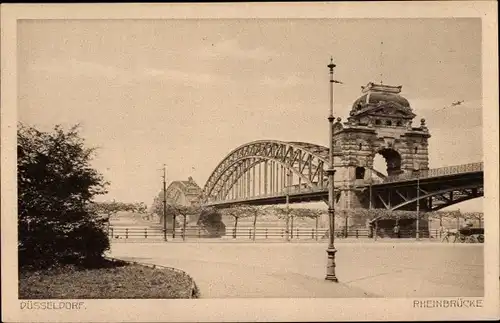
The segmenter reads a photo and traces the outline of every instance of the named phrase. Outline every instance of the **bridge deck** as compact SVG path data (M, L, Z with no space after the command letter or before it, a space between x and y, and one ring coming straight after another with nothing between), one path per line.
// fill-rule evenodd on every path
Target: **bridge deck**
M415 186L417 181L420 181L421 185L436 183L452 182L462 185L470 180L482 180L483 172L483 163L481 162L424 170L411 174L404 174L385 178L385 179L371 182L360 180L355 184L355 188L360 189L365 189L371 186L372 190L387 189L402 187ZM296 186L290 186L279 192L258 195L244 198L218 201L210 201L204 204L208 206L225 206L235 204L253 204L258 205L281 204L286 203L286 196L288 195L290 203L296 203L318 201L326 201L328 194L328 190L326 182L321 186L316 184L314 187ZM341 185L336 188L342 189Z

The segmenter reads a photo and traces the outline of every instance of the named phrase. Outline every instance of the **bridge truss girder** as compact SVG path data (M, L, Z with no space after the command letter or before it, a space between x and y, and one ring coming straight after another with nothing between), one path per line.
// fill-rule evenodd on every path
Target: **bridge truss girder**
M267 182L272 186L271 190L276 192L278 181L282 189L297 182L299 188L303 186L311 188L320 188L327 187L326 171L328 163L328 149L322 146L298 142L264 141L257 141L239 147L231 152L214 170L207 181L203 190L204 201L214 201L227 199L237 185L240 191L242 185L248 185L243 188L244 196L250 197L255 195L256 185L260 185L260 195L264 186L264 194L268 193ZM291 174L290 182L283 178L284 174ZM275 182L274 176L282 176ZM257 168L260 174L255 175ZM241 183L243 177L246 183ZM260 183L256 184L256 178ZM261 173L264 167L264 174ZM286 181L287 185L282 185ZM271 165L269 169L267 164Z
M405 185L388 187L384 189L379 189L375 188L373 192L373 199L374 208L383 208L389 210L408 210L415 211L418 202L421 211L436 211L449 206L468 200L484 196L483 181L482 176L478 176L468 179L461 179L455 176L455 180L446 181L445 179L435 180L431 183L422 183L417 197L417 186L413 183Z

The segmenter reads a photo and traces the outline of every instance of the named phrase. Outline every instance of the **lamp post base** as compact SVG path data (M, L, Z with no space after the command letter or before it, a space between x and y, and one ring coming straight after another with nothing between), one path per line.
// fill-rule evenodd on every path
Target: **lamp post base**
M337 251L334 247L329 247L326 251L328 256L327 265L327 273L325 279L326 280L334 282L338 282L338 280L335 273L335 266L336 268L335 259L335 254Z

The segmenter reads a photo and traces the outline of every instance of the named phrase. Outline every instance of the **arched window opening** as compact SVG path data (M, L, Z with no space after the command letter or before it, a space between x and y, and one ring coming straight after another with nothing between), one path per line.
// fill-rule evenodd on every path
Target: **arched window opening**
M416 145L414 148L414 153L417 154L418 152L418 148Z
M362 150L362 143L359 143L359 150Z
M376 118L375 123L376 125L380 125L381 124L381 120L377 119Z
M397 126L402 126L402 121L397 121Z
M392 124L391 120L387 120L386 123L387 126L391 126Z
M365 168L363 167L356 167L356 179L364 179L365 175Z

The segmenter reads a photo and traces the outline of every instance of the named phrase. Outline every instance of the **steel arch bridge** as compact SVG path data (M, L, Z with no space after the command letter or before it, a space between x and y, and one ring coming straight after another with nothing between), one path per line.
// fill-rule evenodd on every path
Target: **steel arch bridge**
M274 140L261 140L248 143L237 148L228 154L217 166L208 179L203 189L204 201L210 204L221 201L243 199L260 196L270 196L283 193L285 187L292 187L296 190L309 191L320 190L327 187L328 181L326 175L326 168L328 164L328 148L318 145L302 142L285 142Z
M433 169L429 169L428 140L431 136L424 118L420 119L420 124L413 127L413 121L416 116L411 107L409 101L400 95L402 87L371 83L362 88L362 96L355 101L346 121L329 119L334 150L335 196L336 208L381 208L391 210L414 210L418 204L423 211L435 210L484 195L483 182L483 162ZM216 166L202 189L200 200L203 205L221 208L237 204L251 204L258 205L307 202L312 201L326 201L328 194L328 183L327 170L329 163L329 148L305 142L289 142L274 140L260 140L245 144L233 150ZM387 177L373 168L375 154L383 155L387 164Z
M285 203L288 195L289 203L295 203L318 201L326 201L328 192L327 170L329 149L323 146L302 142L286 142L274 140L261 140L242 145L229 153L217 166L208 179L202 191L202 201L204 205L222 208L237 204L269 205ZM464 201L483 196L483 162L424 170L416 174L404 174L393 176L385 176L372 168L370 178L357 180L346 185L342 179L335 182L337 203L344 190L349 189L359 196L361 203L360 207L369 207L371 197L372 207L392 210L403 209L414 210L417 202L423 211L437 210ZM334 162L336 169L351 162L348 155L339 150L334 151ZM417 181L420 191L417 197Z

